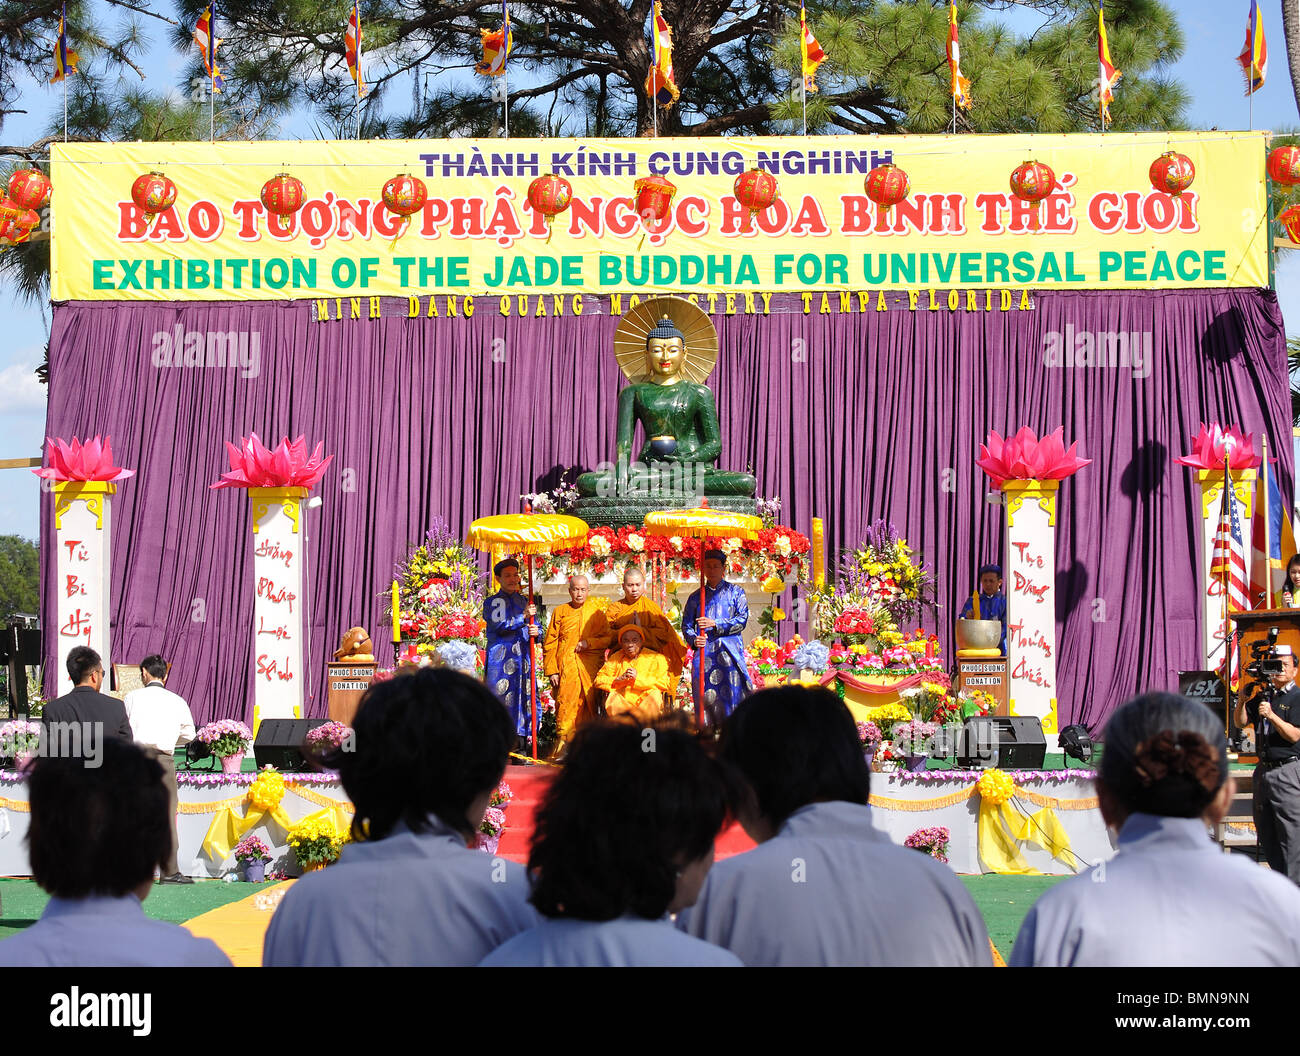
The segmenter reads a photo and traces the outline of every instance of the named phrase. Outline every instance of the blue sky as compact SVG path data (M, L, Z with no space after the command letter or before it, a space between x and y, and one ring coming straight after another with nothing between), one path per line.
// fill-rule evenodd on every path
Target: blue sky
M1172 72L1190 92L1189 125L1193 128L1239 129L1247 127L1248 105L1235 57L1241 50L1249 4L1243 0L1173 0L1186 37L1184 53ZM32 372L41 360L48 337L49 309L22 303L6 288L0 287L0 319L9 338L0 349L0 458L34 456L40 453L44 434L45 391ZM1300 120L1290 82L1277 4L1261 5L1271 57L1265 87L1254 96L1254 128L1288 131L1300 128ZM39 481L26 471L0 470L0 534L19 534L33 539L38 535ZM29 143L40 137L62 111L58 85L21 83L23 114L10 116L3 124L4 143ZM140 24L149 44L142 66L152 86L176 87L185 58L173 52L164 39L168 28L155 19L144 18ZM1277 288L1288 333L1300 333L1300 252L1282 254L1277 265ZM283 138L312 138L317 124L306 114L285 123ZM1030 31L1038 20L1031 11L1011 11L997 17L1019 31ZM175 17L171 4L158 0L154 9ZM101 19L116 17L106 3ZM399 91L393 97L404 100L406 94Z

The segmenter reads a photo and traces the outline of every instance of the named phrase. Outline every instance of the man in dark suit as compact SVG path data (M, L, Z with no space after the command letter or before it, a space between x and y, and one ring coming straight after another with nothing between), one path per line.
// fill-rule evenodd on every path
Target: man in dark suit
M78 646L70 651L65 664L74 687L68 694L46 703L42 716L47 742L41 750L48 755L67 754L84 755L89 759L97 754L104 737L116 737L130 741L133 735L123 701L100 692L105 675L101 659L96 651L86 646Z

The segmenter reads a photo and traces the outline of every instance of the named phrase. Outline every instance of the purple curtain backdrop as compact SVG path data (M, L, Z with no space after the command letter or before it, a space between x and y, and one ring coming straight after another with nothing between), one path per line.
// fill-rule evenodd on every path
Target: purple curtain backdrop
M951 622L981 563L1001 552L1000 509L986 503L987 483L973 461L988 430L1063 428L1093 462L1060 489L1057 541L1060 715L1096 729L1114 707L1139 688L1175 686L1177 670L1200 667L1195 488L1192 472L1174 464L1203 419L1267 432L1287 495L1293 471L1284 333L1275 295L1263 290L1167 292L1038 294L1032 311L988 311L906 310L906 295L890 294L891 310L839 313L836 293L824 315L817 294L807 315L797 295L775 295L768 315L715 314L723 350L712 378L724 431L723 467L754 471L762 494L784 499L783 520L807 534L813 515L825 518L829 555L860 540L874 518L891 519L938 575L939 610L925 617L951 652ZM251 716L252 578L248 499L241 490L207 490L227 466L223 443L256 430L267 442L301 433L336 456L318 489L324 505L308 512L308 715L324 715L325 664L345 628L358 623L372 630L381 663L391 658L384 612L393 565L439 514L460 531L476 516L520 510L519 495L552 485L566 466L592 467L613 455L615 398L622 381L611 352L615 319L590 297L581 317L501 317L496 298L478 298L474 316L449 318L406 316L406 301L384 302L385 317L315 323L311 303L63 304L54 306L48 428L50 436L111 435L118 462L139 472L119 488L114 508L112 660L133 662L156 650L174 661L173 687L191 701L197 720ZM260 335L259 374L244 379L236 369L153 366L154 334L181 326L187 332L245 330ZM1050 366L1044 342L1073 331L1151 334L1150 376L1127 368ZM52 502L42 512L43 610L49 627L54 611Z

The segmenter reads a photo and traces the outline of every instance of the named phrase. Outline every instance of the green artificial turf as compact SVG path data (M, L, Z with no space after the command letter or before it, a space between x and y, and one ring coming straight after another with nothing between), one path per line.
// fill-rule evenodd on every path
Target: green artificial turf
M989 935L1004 959L1009 961L1016 936L1024 918L1033 904L1046 890L1067 877L1063 876L1006 876L994 874L979 875L962 875L960 878L967 888L984 918Z
M263 885L240 882L229 883L213 880L196 882L192 885L154 885L143 905L146 915L155 919L180 923L213 909L255 894ZM0 940L34 923L42 913L49 897L31 879L0 879Z

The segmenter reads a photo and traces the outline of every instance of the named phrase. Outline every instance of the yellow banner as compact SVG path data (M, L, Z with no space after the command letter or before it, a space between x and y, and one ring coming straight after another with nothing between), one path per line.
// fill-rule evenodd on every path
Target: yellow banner
M275 300L331 297L565 293L856 290L975 287L1052 289L1265 286L1269 281L1263 133L1181 132L1061 136L821 137L70 144L52 144L53 299L58 300ZM1053 168L1059 184L1034 217L1008 190L1011 171L1031 157ZM863 181L873 165L889 161L907 171L911 189L905 201L886 212L866 197ZM406 228L382 202L382 186L401 172L423 179L430 197ZM1150 187L1150 163L1169 149L1188 155L1197 169L1193 187L1177 198ZM529 184L549 172L569 181L573 204L551 226L528 203ZM734 197L735 178L755 166L779 181L780 201L754 217ZM130 198L136 177L162 171L177 187L176 203L152 221ZM262 185L283 171L302 180L304 205L287 220L267 212L259 197ZM660 174L678 188L662 223L638 215L636 182Z

